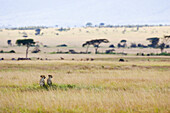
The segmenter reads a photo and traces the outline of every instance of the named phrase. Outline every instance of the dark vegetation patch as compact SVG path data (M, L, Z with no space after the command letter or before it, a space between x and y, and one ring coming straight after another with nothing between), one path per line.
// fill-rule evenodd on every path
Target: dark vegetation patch
M6 89L10 89L15 91L19 91L23 92L28 91L40 91L47 90L45 91L54 90L69 90L74 89L79 90L83 89L92 90L100 90L104 89L104 87L98 86L93 86L95 85L89 86L83 86L72 84L53 84L52 86L48 86L46 85L43 87L41 87L37 84L32 84L34 85L24 86L10 85L4 86L0 86L1 89L5 88Z
M73 84L54 84L51 86L49 86L45 85L44 87L40 87L38 84L34 84L32 85L25 86L11 85L7 85L5 86L1 85L0 88L4 88L16 90L23 91L33 91L48 90L65 90L78 88L79 87Z
M0 50L0 53L16 53L14 50L6 51Z
M67 45L65 44L60 44L62 45L58 45L55 47L67 47Z
M121 83L125 83L123 82L127 83L129 80L130 85L119 85L121 84L115 85L115 83L108 85L110 86L94 85L83 85L67 84L54 84L51 86L47 86L47 85L43 87L41 87L37 84L30 85L26 86L8 85L4 86L1 85L0 87L0 91L5 91L9 90L14 91L26 92L31 91L42 91L59 90L65 90L63 91L72 90L80 90L84 89L87 90L100 91L107 90L122 91L126 91L135 92L136 90L145 89L147 91L151 90L158 91L162 91L166 92L170 90L170 87L164 86L157 86L157 84L156 83L152 83L152 84L146 87L145 85L137 85L136 82L131 83L133 82L132 81L128 79L126 79L118 81ZM146 82L145 80L143 81L143 80L141 81Z

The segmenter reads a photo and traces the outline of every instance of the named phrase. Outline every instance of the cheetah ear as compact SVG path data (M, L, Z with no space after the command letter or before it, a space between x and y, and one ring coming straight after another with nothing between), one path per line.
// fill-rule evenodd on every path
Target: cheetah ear
M41 76L45 79L46 78L45 75L43 75Z
M49 75L47 76L53 78L53 76L51 75Z

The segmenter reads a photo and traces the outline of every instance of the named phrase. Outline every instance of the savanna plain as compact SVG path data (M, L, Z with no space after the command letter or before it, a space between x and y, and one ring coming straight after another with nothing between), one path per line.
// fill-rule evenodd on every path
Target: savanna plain
M147 56L146 53L160 53L160 49L150 48L114 48L116 53L123 52L128 53L127 55L109 54L94 54L94 48L90 47L91 54L51 54L51 52L62 51L68 51L69 49L73 49L79 52L87 50L81 46L84 42L92 39L105 38L109 40L110 44L102 44L98 51L100 52L105 51L111 43L112 44L117 45L122 39L126 39L129 44L134 42L137 43L148 44L147 38L156 36L161 37L170 33L169 25L164 27L144 27L136 31L136 28L72 28L71 30L59 32L56 28L42 29L43 35L34 36L36 30L0 30L0 36L1 40L0 45L0 50L6 51L15 50L16 53L0 53L0 57L6 59L0 61L0 113L7 113L5 112L15 113L60 113L112 113L116 112L121 113L170 113L170 56ZM43 43L40 47L41 51L40 53L31 53L32 47L30 47L28 56L32 59L23 61L11 60L12 58L25 57L25 53L26 47L19 47L14 44L17 39L25 38L22 34L27 34L28 38L32 38L36 41ZM40 75L53 75L52 81L54 85L50 86L40 87L39 85ZM56 48L60 44L66 44L69 46L65 48ZM12 46L7 46L7 40L12 40ZM136 56L136 53L145 53L145 56ZM121 58L125 59L125 62L118 62ZM163 51L170 52L169 47ZM43 60L36 60L37 57L43 58ZM83 60L87 58L93 58L93 60ZM48 47L41 46L46 44ZM59 59L63 56L64 60ZM46 57L49 60L44 60ZM60 35L56 35L57 32ZM45 80L46 83L47 78Z
M107 60L87 61L59 61L61 60L53 61L2 61L0 64L0 112L44 112L68 112L72 113L91 112L146 112L166 113L170 112L170 67L170 60L161 57L156 59L151 57L150 61L144 60L147 58L140 58L137 60L133 58L129 58L129 62L120 62ZM40 75L47 75L49 74L53 75L53 84L51 87L47 86L42 88L38 85L39 81Z

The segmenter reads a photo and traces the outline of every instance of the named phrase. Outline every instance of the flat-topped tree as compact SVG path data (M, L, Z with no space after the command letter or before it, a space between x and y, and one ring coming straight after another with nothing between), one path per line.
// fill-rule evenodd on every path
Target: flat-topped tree
M87 41L81 46L84 46L82 47L87 46L86 52L86 54L90 45L93 45L95 49L95 54L99 53L98 52L98 48L101 46L98 46L102 43L108 43L110 42L106 39L96 39L88 41Z
M91 42L95 49L95 54L99 53L98 52L98 48L101 46L98 46L102 43L108 43L110 42L106 39L94 39L96 40L91 40Z
M120 41L122 43L126 43L128 41L124 39Z
M16 42L17 45L20 46L26 46L27 47L26 50L26 59L28 56L28 51L29 47L35 44L35 43L33 39L18 39Z
M125 48L126 46L127 48L127 43L126 45L127 40L124 39L120 41L121 46Z
M86 27L92 27L92 23L91 22L87 22L89 23L86 23Z
M154 48L158 47L159 39L158 37L153 37L151 38L147 38L148 42L149 40L151 44L149 45L147 45Z
M101 23L100 22L99 27L104 27L105 23Z

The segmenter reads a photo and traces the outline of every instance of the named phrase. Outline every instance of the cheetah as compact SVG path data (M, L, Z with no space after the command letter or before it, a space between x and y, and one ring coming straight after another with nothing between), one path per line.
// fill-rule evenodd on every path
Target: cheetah
M47 83L50 87L52 84L52 80L50 80L54 77L52 75L48 75L49 78L47 79Z
M41 78L39 83L41 87L43 86L44 87L45 86L45 82L44 79L46 78L45 75L42 75L40 76Z

